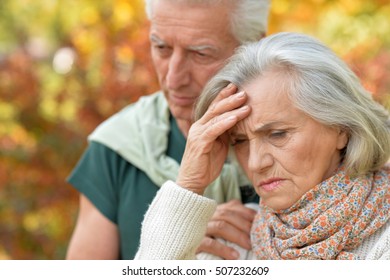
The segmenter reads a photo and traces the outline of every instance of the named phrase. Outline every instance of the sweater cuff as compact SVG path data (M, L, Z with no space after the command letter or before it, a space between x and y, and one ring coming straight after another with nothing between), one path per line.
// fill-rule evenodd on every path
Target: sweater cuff
M142 227L141 236L140 247L136 256L137 259L194 259L196 250L205 234L208 221L210 220L217 206L215 201L199 195L185 189L171 181L167 181L161 188L150 206L145 216Z

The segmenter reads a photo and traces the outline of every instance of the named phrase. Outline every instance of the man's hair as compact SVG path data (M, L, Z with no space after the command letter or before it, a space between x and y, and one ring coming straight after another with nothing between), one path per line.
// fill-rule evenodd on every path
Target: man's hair
M266 35L270 2L269 0L163 0L167 1L188 4L211 5L225 5L227 4L232 5L233 8L230 21L231 25L231 31L233 35L241 44L257 41ZM145 4L146 14L150 20L152 17L153 11L152 9L154 1L161 1L159 0L145 0Z
M228 64L223 68L209 81L200 97L195 112L195 119L199 119L204 114L211 103L222 89L232 82L239 88L270 71L277 72L280 77L279 89L283 89L295 106L307 115L326 126L338 127L347 132L349 137L347 146L343 151L343 162L347 173L351 175L363 174L380 169L390 158L390 123L389 114L383 106L373 100L372 95L366 91L357 77L353 72L334 52L317 40L307 35L286 32L266 37L257 43L253 43L240 47L230 60Z

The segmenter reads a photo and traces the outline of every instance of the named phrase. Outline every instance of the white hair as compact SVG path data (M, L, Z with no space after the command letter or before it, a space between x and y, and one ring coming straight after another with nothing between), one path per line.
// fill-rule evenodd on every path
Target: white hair
M283 74L280 85L284 87L294 105L303 112L324 125L339 127L348 133L349 137L348 145L343 152L343 162L349 175L363 174L369 171L374 171L381 167L390 159L390 123L389 114L384 107L374 101L371 94L366 91L357 77L349 67L332 51L316 39L302 34L284 32L267 37L256 43L252 43L239 48L228 64L209 81L199 99L195 113L195 118L199 119L205 112L218 93L231 82L240 88L245 84L261 76L267 71L277 71Z
M168 1L181 3L196 4L221 5L232 4L234 8L232 12L230 22L232 35L242 44L257 41L266 35L268 21L268 17L270 4L270 0L163 0ZM160 0L145 0L145 9L149 20L152 19L153 11L152 7L154 2Z

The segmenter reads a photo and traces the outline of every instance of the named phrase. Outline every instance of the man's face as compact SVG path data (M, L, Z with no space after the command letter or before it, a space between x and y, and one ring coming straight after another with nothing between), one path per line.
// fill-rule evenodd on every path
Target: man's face
M150 38L152 59L158 76L159 82L168 102L172 114L179 121L191 122L192 118L193 105L200 94L207 81L222 67L226 59L232 55L234 50L239 44L230 32L229 15L229 6L225 4L217 6L191 5L172 3L168 0L158 0L153 5L153 14L151 20Z

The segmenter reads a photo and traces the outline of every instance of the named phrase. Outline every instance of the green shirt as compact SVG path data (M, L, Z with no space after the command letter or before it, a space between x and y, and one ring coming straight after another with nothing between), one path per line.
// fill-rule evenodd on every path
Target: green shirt
M151 202L159 189L144 173L110 149L103 145L92 141L77 165L68 179L71 184L88 198L102 214L118 226L120 239L120 259L133 259L139 245L141 225L144 216ZM170 121L171 128L169 136L167 155L171 157L180 163L184 150L186 141L176 124L175 120L171 116Z

